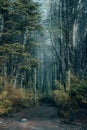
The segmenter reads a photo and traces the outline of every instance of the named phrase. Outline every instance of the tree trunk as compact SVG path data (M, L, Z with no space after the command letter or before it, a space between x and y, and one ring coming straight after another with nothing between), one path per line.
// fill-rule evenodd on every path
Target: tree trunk
M36 84L36 68L33 68L33 84L34 96L34 103L36 106L37 102L36 100L38 99L36 99L37 97Z

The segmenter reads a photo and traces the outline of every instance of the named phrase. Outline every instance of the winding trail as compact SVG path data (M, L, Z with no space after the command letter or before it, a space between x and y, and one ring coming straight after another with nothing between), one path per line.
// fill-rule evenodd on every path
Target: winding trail
M71 124L64 123L61 119L57 117L57 112L56 108L52 106L49 104L45 104L40 106L34 107L33 107L25 109L18 113L14 113L16 114L12 115L12 117L6 118L0 118L0 121L3 123L0 123L0 130L87 130L87 125L86 127L84 122L84 126L82 122L77 122L76 126L74 123L73 125ZM26 119L24 122L23 119Z

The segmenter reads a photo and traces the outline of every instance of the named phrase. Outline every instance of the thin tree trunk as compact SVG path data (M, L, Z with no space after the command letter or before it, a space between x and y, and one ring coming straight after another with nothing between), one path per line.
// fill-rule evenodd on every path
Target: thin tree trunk
M37 101L36 103L37 98L36 100L37 96L36 85L36 68L33 68L33 83L34 95L34 103L36 106Z
M4 25L4 20L2 15L0 13L0 44L3 44L1 42L2 36Z
M29 33L27 27L26 28L24 35L24 40L23 45L25 46L27 42L28 35Z
M22 74L21 82L20 83L20 87L23 88L23 86L24 76Z
M18 69L16 75L14 79L13 86L14 88L17 87L17 83L18 73L19 75Z

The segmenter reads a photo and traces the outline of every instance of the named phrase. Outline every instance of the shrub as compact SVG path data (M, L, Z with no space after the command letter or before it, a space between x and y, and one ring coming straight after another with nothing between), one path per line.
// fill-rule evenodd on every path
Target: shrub
M2 90L1 97L1 102L0 100L1 106L0 108L3 108L0 110L4 112L1 114L6 113L8 113L9 109L11 111L19 111L21 107L22 109L24 106L24 101L26 98L26 93L25 89L21 88L17 88L15 87L14 89L14 87L10 85L8 86ZM7 104L6 106L7 102L8 100L8 106ZM3 105L4 103L5 105Z
M8 113L12 108L12 103L11 102L7 97L8 92L7 91L3 91L0 95L0 114Z
M76 101L77 105L86 104L87 104L87 81L85 80L83 80L77 83L72 85L71 88L70 95L72 100L73 98L75 103Z
M87 80L81 80L83 81L75 80L77 81L73 80L76 82L72 82L70 90L66 93L62 90L57 90L53 91L53 98L58 109L58 114L66 117L67 116L73 115L70 113L74 113L73 114L78 110L80 109L78 108L87 108Z
M68 103L69 99L69 98L68 94L67 94L64 92L60 90L57 90L53 91L53 97L55 101L56 105L59 105L63 104Z
M68 94L61 90L56 90L54 91L53 92L53 98L58 109L58 114L62 116L66 116L64 117L68 116L69 112L69 109L70 105L69 107L70 99L70 98Z
M63 90L64 86L63 85L60 81L56 80L55 79L54 86L55 90Z
M0 95L0 114L8 113L10 111L14 112L15 110L15 112L20 111L21 108L25 108L30 106L34 106L35 105L34 98L34 93L33 89L16 88L16 87L14 88L13 86L9 85L7 87L3 89L1 94ZM39 103L40 95L41 94L37 93L36 98L36 104L37 104Z
M36 97L36 103L34 100L34 90L32 89L26 89L26 100L27 98L26 103L29 107L30 106L38 105L39 104L39 100L41 96L39 92L37 90Z

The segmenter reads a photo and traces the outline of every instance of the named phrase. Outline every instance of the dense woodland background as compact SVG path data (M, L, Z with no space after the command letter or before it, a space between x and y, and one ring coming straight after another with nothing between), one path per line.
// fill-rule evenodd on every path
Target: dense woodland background
M11 112L17 111L19 109L24 106L30 106L39 104L42 102L50 102L56 105L60 114L61 115L65 116L69 115L70 108L72 108L76 113L77 107L79 111L80 108L85 109L87 108L87 0L0 0L0 114L5 114Z

